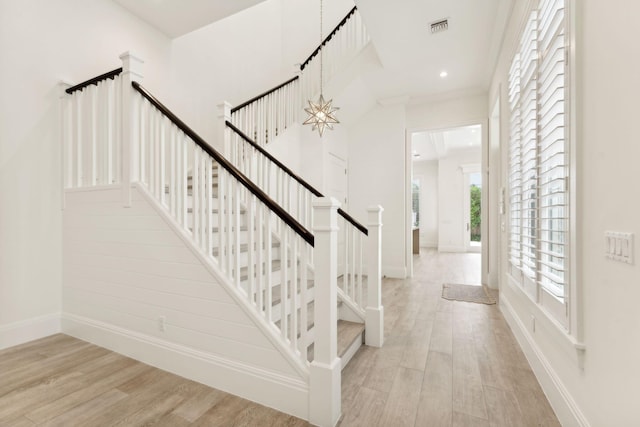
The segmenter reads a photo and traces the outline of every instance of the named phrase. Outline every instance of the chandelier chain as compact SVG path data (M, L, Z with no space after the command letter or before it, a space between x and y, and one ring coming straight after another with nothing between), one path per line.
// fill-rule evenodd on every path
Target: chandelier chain
M323 91L323 47L322 42L323 44L323 0L320 0L320 92L322 95Z

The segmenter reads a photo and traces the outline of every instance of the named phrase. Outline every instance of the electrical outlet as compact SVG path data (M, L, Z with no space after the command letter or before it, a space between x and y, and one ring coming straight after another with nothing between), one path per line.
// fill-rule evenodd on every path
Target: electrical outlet
M162 316L158 317L158 327L159 331L164 332L166 331L166 318L165 316Z

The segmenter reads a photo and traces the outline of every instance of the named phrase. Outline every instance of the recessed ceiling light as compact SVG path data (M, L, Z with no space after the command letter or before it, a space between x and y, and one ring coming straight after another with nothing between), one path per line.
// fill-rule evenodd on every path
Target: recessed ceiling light
M442 72L441 70L440 77L443 78L444 78L448 76L448 75L447 71L443 70Z

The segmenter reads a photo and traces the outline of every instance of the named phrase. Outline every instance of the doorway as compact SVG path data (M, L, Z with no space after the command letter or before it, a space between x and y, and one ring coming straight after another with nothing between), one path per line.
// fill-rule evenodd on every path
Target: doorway
M483 237L487 212L482 209L486 195L482 194L482 167L483 158L482 149L485 138L486 126L477 123L448 128L408 132L407 159L410 165L407 183L410 187L407 192L407 228L409 248L408 255L415 258L413 243L417 233L421 250L435 250L440 253L452 252L469 253L471 257L477 257L478 276L484 278L484 273L481 269L484 242ZM416 190L420 193L415 195Z

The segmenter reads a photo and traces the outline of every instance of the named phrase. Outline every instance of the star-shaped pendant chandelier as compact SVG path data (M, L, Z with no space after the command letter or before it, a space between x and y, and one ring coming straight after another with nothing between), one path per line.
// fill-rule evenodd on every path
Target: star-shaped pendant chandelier
M332 99L326 102L322 94L320 94L319 101L315 103L308 99L309 108L305 108L305 111L310 115L304 123L303 121L303 125L312 124L312 131L318 129L319 135L322 137L325 126L333 131L333 124L340 123L333 114L340 108L332 107Z
M306 121L303 122L304 125L312 124L312 131L318 130L320 137L322 137L325 127L333 130L333 124L338 124L339 122L334 114L339 108L331 106L333 100L325 101L323 94L323 54L324 42L322 32L322 17L323 13L322 6L322 0L320 0L320 78L320 95L318 100L315 104L312 100L308 100L309 108L304 109L309 115Z

